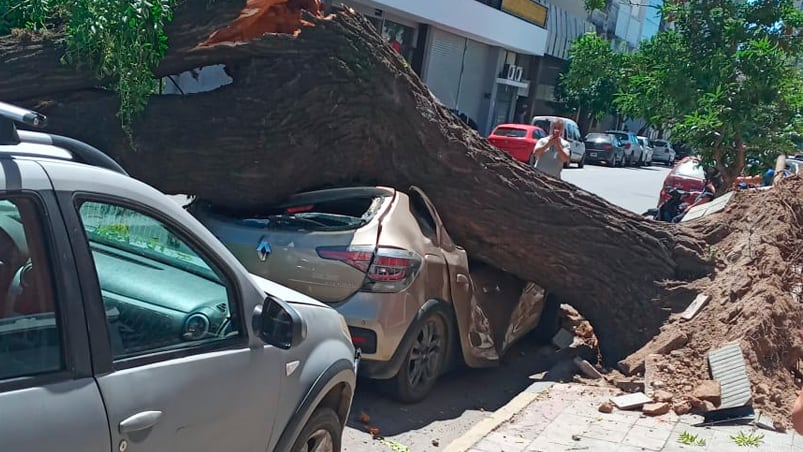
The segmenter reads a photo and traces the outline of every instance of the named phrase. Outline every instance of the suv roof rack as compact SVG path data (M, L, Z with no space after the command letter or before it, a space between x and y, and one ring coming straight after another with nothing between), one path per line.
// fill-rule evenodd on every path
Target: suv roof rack
M19 123L37 128L42 128L48 123L45 115L34 111L28 110L9 104L0 102L0 145L17 145L24 142L54 146L67 150L73 157L72 161L76 161L90 165L107 169L128 176L127 172L113 159L98 149L82 141L50 133L18 130L15 123ZM44 157L65 160L61 153L51 153L43 152L39 154L23 153L17 154L28 156L37 155ZM11 150L3 149L0 156L18 155Z

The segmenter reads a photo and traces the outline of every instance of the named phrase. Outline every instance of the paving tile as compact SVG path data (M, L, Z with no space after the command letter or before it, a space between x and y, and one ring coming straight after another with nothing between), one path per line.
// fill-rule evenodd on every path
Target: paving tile
M552 443L568 445L572 445L574 441L571 436L583 434L588 425L588 424L584 422L574 425L566 424L560 424L553 422L530 444Z
M492 432L472 447L472 450L479 452L523 452L529 442L524 439L509 435L507 435L497 432Z
M638 426L633 426L622 442L621 444L639 447L649 450L659 450L665 445L673 430L666 428L650 428Z
M710 429L711 437L707 442L705 451L710 452L718 452L736 450L742 449L734 443L730 436L736 432L725 432L720 430Z
M629 429L627 426L622 425L618 425L615 423L610 424L592 423L581 436L599 440L605 440L619 444L622 442L628 433Z
M672 429L678 422L678 416L671 412L664 415L658 416L644 416L637 419L634 425L650 428L655 428Z

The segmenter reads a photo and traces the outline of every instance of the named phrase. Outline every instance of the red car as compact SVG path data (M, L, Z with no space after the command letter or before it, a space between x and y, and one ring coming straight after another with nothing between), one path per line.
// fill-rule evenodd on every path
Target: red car
M546 136L545 130L537 126L524 124L501 124L495 128L487 139L495 146L509 154L515 159L519 161L529 163L531 155L538 140Z
M683 200L687 202L693 201L698 194L703 191L704 187L705 174L703 168L700 164L700 159L696 157L685 157L677 163L666 177L660 193L659 201L659 205L670 198L667 192L669 188L677 188L691 193Z

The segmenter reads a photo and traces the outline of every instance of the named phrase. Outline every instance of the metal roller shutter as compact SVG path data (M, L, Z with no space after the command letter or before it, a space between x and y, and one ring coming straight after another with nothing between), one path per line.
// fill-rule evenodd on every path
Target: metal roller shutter
M449 108L454 108L457 104L458 87L465 44L466 39L433 27L430 30L430 45L428 51L427 65L425 82L434 95L445 105Z
M488 62L491 49L486 45L469 39L463 65L463 71L458 102L458 106L459 110L465 113L475 121L479 123L481 119L481 111L483 103L483 93L490 90L490 82L488 78L489 67Z

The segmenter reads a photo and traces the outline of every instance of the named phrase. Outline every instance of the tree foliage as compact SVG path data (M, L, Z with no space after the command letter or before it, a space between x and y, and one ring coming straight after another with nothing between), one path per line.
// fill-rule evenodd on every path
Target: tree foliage
M803 102L801 73L795 63L803 48L800 32L803 16L790 0L759 0L748 2L733 0L692 0L664 5L663 16L673 20L674 30L660 33L644 44L632 59L632 66L615 100L616 109L629 116L644 118L654 125L670 128L673 136L695 148L707 163L717 163L727 176L734 176L741 172L747 159L773 160L778 154L792 147L792 142L802 125Z
M556 89L555 96L558 101L566 110L575 112L579 110L591 113L599 119L612 112L614 97L618 90L626 55L613 51L609 42L592 32L588 32L574 40L569 52L569 63L568 70L560 76Z
M158 87L152 70L163 57L167 48L167 37L163 29L172 19L172 9L175 0L0 0L0 35L8 34L18 29L46 34L53 31L64 31L66 36L66 50L64 62L78 66L86 65L94 70L99 80L117 92L120 97L120 106L118 114L126 131L130 131L130 126L136 115L144 109L148 96Z

